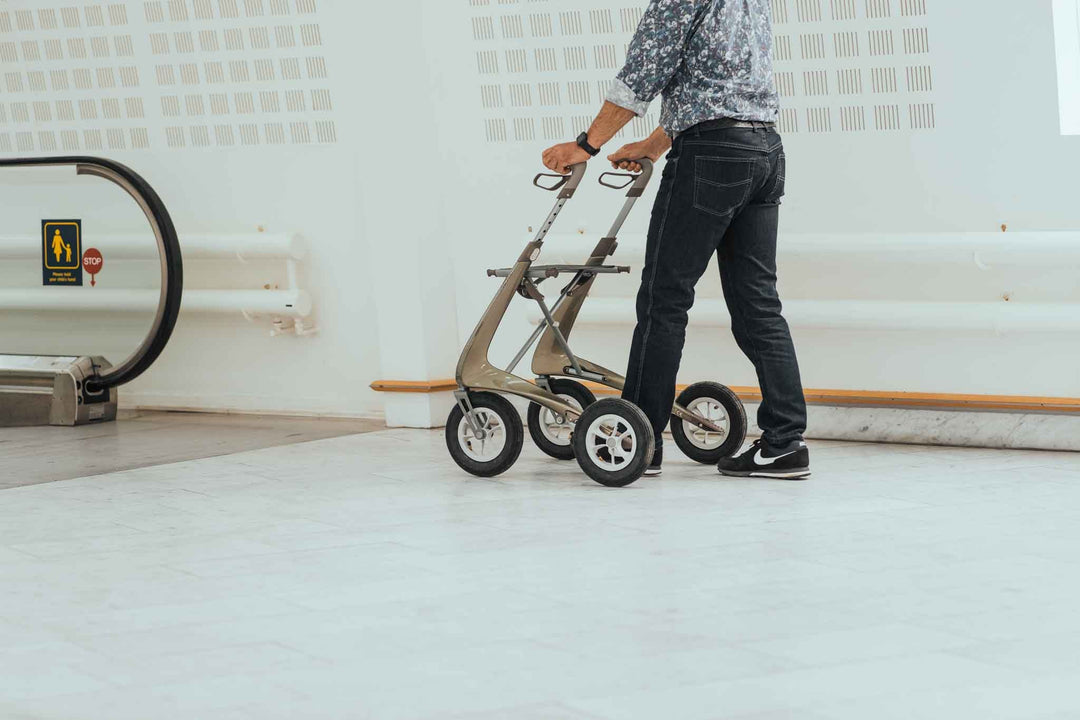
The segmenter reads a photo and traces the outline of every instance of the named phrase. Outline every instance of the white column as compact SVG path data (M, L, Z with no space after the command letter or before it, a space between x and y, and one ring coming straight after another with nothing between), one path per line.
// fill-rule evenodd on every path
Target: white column
M378 346L382 379L423 381L442 379L452 376L458 351L452 248L446 237L443 187L453 181L456 169L444 167L439 158L440 109L432 90L432 59L421 35L425 21L422 2L380 3L376 17L367 4L357 3L355 24L363 67L356 70L355 82L361 85L359 117L363 118L355 168L361 193L357 201L357 222L365 231L371 258L378 332L370 341ZM384 394L386 422L393 427L434 427L442 424L452 404L452 394ZM394 48L387 41L387 28L393 28ZM414 32L414 42L404 42Z

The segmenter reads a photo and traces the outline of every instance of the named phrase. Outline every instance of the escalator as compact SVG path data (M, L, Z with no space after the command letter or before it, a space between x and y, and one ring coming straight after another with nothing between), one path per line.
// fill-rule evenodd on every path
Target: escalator
M74 167L77 174L99 177L120 187L133 198L145 214L157 241L161 271L160 297L156 313L146 338L128 358L114 365L102 357L74 355L60 356L0 355L0 427L44 425L72 426L116 420L118 387L134 380L150 369L168 344L180 311L183 288L183 264L178 237L170 215L156 191L137 173L122 164L105 159L89 157L55 157L51 158L0 159L0 168Z

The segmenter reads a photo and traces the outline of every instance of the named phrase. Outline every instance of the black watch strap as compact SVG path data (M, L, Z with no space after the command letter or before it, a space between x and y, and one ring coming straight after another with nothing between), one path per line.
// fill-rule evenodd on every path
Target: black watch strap
M592 147L588 141L588 132L582 132L577 139L577 145L587 152L590 156L595 157L600 153L600 149Z

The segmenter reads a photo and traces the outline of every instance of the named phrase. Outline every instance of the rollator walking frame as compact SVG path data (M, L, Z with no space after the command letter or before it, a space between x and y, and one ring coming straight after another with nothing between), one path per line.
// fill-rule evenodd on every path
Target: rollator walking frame
M621 391L626 383L622 375L574 354L568 341L583 305L598 275L629 273L630 267L604 264L618 248L617 237L630 213L650 182L655 167L649 159L636 160L644 169L637 175L606 172L600 178L600 184L616 190L628 189L625 203L606 236L600 240L584 265L535 265L546 237L561 212L581 184L586 170L586 164L574 165L569 176L540 174L534 178L533 184L542 189L559 193L556 204L533 241L529 243L513 267L488 271L489 276L505 279L464 348L456 370L457 391L455 396L473 432L483 433L474 423L468 392L486 390L519 396L549 408L565 422L575 423L583 412L548 390L547 381L554 376L594 382ZM495 367L488 358L490 345L515 294L536 301L544 318L505 370ZM707 432L726 434L729 430L676 403L671 415ZM545 280L573 276L550 308L538 286ZM538 342L531 368L538 381L534 383L512 374L528 352ZM541 178L557 178L555 185L545 186Z

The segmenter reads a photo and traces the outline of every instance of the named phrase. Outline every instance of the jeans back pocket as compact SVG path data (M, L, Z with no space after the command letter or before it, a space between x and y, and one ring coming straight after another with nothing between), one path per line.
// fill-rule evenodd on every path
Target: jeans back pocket
M767 203L774 203L779 204L784 196L786 191L786 155L782 150L777 159L777 164L774 173L774 179L770 190L764 201Z
M695 157L694 207L704 212L721 217L732 215L746 201L751 188L753 177L753 160L745 158Z

